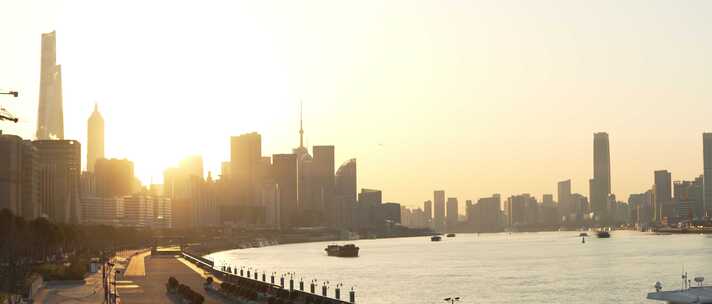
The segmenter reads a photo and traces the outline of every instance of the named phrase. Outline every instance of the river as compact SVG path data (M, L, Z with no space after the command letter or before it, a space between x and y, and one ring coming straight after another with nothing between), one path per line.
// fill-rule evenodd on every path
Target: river
M587 238L583 244L577 232L506 233L488 234L459 234L453 238L445 238L440 242L432 242L425 237L352 241L360 248L360 258L340 258L327 256L323 250L330 242L292 244L218 252L207 256L218 264L228 264L256 268L261 272L296 273L296 280L304 278L306 286L311 279L332 282L329 295L333 295L333 284L341 282L345 285L344 292L354 285L358 303L374 304L385 303L444 303L443 298L457 296L461 298L460 303L660 303L645 300L646 293L654 291L655 281L661 281L665 290L681 287L680 276L683 266L689 273L690 278L706 274L712 282L712 235L659 235L629 231L615 231L610 239Z

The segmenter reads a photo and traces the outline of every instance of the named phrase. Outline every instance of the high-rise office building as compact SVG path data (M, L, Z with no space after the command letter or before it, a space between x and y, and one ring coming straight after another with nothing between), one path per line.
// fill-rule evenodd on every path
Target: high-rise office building
M186 157L180 161L180 168L182 168L187 175L197 177L203 180L204 174L203 159L201 155L192 155L187 157Z
M338 169L335 175L335 192L339 195L345 196L351 201L355 202L357 199L357 166L356 159L350 159L343 163Z
M23 149L23 142L20 137L13 135L0 135L0 210L5 209L9 209L14 215L22 215L21 205L22 197Z
M135 189L134 166L133 162L126 159L102 159L97 159L94 169L94 174L96 191L96 195L100 197L119 197L133 194Z
M279 188L280 222L280 228L284 229L296 226L297 220L297 163L296 154L276 154L272 156L273 163L272 174L275 181Z
M672 200L672 190L671 186L672 184L671 173L666 170L656 170L654 172L655 198L658 203L667 202Z
M222 183L214 182L211 176L206 180L202 178L203 168L202 156L196 155L187 157L181 160L178 167L169 168L164 171L163 195L171 199L172 217L172 226L182 229L187 228L212 226L226 222L231 222L235 224L240 224L236 218L239 212L234 204L227 206L220 204L219 198L224 198L225 201L231 201L232 197L228 194L223 197L219 196L221 191L226 191L231 187ZM255 216L249 219L256 219Z
M263 183L261 189L260 196L261 194L261 205L264 209L265 218L264 221L264 225L271 228L275 228L279 227L280 223L280 215L279 188L277 184L269 182L270 183Z
M474 219L473 208L474 206L472 200L466 200L465 205L465 210L466 220L470 226L474 223L475 217Z
M230 175L231 163L229 162L221 162L221 166L220 177L221 180L226 180L230 179Z
M88 120L87 137L87 172L94 172L94 168L96 160L101 159L105 157L104 140L104 120L98 109L98 105L95 104L94 110Z
M312 201L311 208L316 220L315 224L327 224L330 226L336 226L337 213L338 209L334 204L333 198L334 194L335 168L335 151L334 146L313 146L313 158L311 166L311 174L312 184L311 182L312 193L311 197Z
M666 170L658 170L654 172L654 183L655 199L654 204L656 219L658 221L665 217L673 217L673 210L669 210L673 208L666 208L665 209L665 205L671 205L670 207L672 207L672 185L671 173Z
M335 192L337 204L340 208L339 215L341 227L352 227L353 223L353 215L355 210L357 199L357 166L356 159L350 159L342 164L337 171L335 175Z
M42 213L51 220L60 223L81 223L81 215L79 202L81 166L81 146L79 142L74 140L38 140L33 143L37 149L40 169L39 198Z
M592 211L596 214L597 220L606 220L608 205L607 207L608 197L611 192L611 179L610 158L609 137L607 133L604 132L594 133L593 157L594 161L593 166L594 172L593 177L590 181L590 195Z
M549 207L553 207L554 203L552 194L543 194L542 199L542 205L545 206Z
M451 197L447 199L446 207L447 207L446 227L448 231L453 231L456 227L458 222L459 210L458 202L457 198Z
M382 197L382 191L374 189L361 189L361 191L358 195L358 201L356 213L356 226L360 228L373 227L380 227L383 223L384 217L383 219L381 211Z
M40 216L41 214L39 199L40 181L40 171L38 150L30 140L23 140L23 157L22 190L21 215L28 220L34 219Z
M572 213L573 209L571 205L571 179L558 182L557 186L558 214L563 217L563 216L567 216Z
M703 183L704 209L708 216L712 214L712 133L703 133L703 168L704 178Z
M80 201L83 224L94 225L99 225L120 226L120 220L125 218L123 212L123 197L114 197L108 198L85 196Z
M480 198L474 208L475 209L473 213L475 220L476 231L481 232L492 232L501 231L501 227L499 219L501 214L501 199L499 194L494 194L493 196L486 198Z
M536 210L537 204L536 199L529 194L521 194L519 195L510 196L505 203L505 207L504 209L507 222L507 226L512 227L536 224L537 220L536 215Z
M378 218L384 219L382 221L393 223L402 223L401 210L401 205L398 203L391 202L387 202L380 205Z
M700 176L693 181L674 181L674 196L673 198L676 203L685 203L688 207L688 211L678 215L682 218L702 219L705 214L703 203L703 191L704 177Z
M424 205L423 209L426 223L427 227L431 227L432 228L433 205L431 200L424 201Z
M42 33L41 51L41 69L38 116L37 125L37 131L36 135L38 140L55 139L64 139L63 120L63 108L62 89L61 66L56 64L56 31L49 33Z
M256 195L259 183L258 178L260 174L258 170L261 157L261 135L255 132L231 137L231 167L230 171L231 179L235 193L233 195L235 202L240 205L251 205L255 203Z
M604 132L594 133L594 179L599 180L603 188L606 192L607 195L611 193L610 152L609 145L609 137L607 133Z
M551 226L556 225L560 222L557 207L553 199L553 194L544 194L542 198L542 202L539 207L538 218L540 224L548 225Z
M445 227L445 194L444 190L435 190L434 193L434 207L433 224L433 228L437 231L443 231Z

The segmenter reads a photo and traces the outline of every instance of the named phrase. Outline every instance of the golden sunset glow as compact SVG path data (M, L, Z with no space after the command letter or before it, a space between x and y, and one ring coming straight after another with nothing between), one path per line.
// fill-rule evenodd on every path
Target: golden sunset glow
M298 104L303 99L305 132L308 145L328 144L336 146L336 165L352 157L359 160L359 188L376 187L384 191L384 200L419 207L436 189L445 189L448 196L475 199L496 193L509 194L527 192L537 195L556 192L556 181L572 179L574 192L588 193L588 180L592 173L592 133L602 131L610 133L612 190L621 200L653 185L653 169L670 169L674 179L692 179L702 173L701 132L712 130L712 93L709 79L712 29L709 25L712 2L693 1L683 7L672 1L464 1L243 1L114 1L1 1L0 24L0 88L19 89L21 97L2 104L20 117L20 124L1 124L2 131L31 138L35 135L41 33L57 30L57 61L63 68L65 137L85 143L87 120L96 101L106 122L106 157L127 158L135 162L136 174L144 183L161 182L163 170L189 155L202 154L208 171L218 175L221 162L229 160L229 136L255 131L262 134L264 155L288 152L298 145Z

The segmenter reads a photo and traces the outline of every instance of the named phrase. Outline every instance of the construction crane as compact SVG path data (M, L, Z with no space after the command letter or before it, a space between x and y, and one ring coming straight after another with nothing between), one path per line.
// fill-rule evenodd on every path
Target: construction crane
M16 123L20 120L4 108L0 108L0 121L5 120L11 121ZM20 95L17 91L11 91L13 90L9 91L0 91L0 94L9 95L10 95L16 98Z
M8 91L6 92L0 92L0 94L12 95L14 97L18 97L19 95L20 94L16 91Z

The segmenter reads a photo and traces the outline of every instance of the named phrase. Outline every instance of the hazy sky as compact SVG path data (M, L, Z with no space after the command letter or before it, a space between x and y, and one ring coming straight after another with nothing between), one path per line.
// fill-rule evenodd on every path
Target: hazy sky
M106 121L106 156L133 159L137 175L145 182L161 182L162 170L190 154L203 154L207 168L217 175L220 161L229 160L229 136L257 130L263 135L263 154L286 153L298 144L298 100L303 98L306 137L309 145L335 144L337 164L354 157L358 159L359 187L383 189L384 199L419 207L437 188L464 201L500 192L504 197L516 193L555 193L557 180L573 179L573 191L588 195L588 180L592 175L593 132L607 131L611 138L612 188L620 200L651 187L654 169L670 169L674 179L690 179L702 173L701 132L712 129L712 25L712 1L497 1L180 1L64 1L0 0L0 88L21 90L21 98L0 97L0 104L20 117L20 124L1 123L3 132L34 137L38 103L41 33L57 29L58 61L63 67L65 136L85 142L87 119L96 101Z

